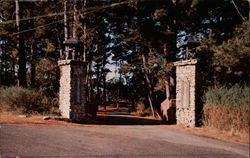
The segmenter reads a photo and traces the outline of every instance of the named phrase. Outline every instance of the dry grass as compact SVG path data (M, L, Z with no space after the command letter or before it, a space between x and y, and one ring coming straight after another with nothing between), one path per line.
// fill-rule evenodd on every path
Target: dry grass
M218 130L230 133L232 135L248 135L249 131L250 122L249 117L250 109L249 105L250 103L250 99L249 101L250 96L249 92L250 88L247 86L241 86L237 84L229 88L224 86L222 87L217 87L211 88L207 91L205 95L204 116L203 122L205 126L218 129Z
M208 127L209 126L199 127L191 128L187 128L183 126L174 125L170 125L166 127L168 127L184 131L189 132L198 136L205 137L209 137L219 139L232 141L244 143L249 143L249 133L243 133L233 134L233 136L231 132L222 131L216 128Z
M233 135L237 135L240 133L248 133L249 131L249 122L248 120L249 116L244 116L250 114L246 111L243 111L238 108L229 108L225 106L219 106L221 107L215 106L211 106L205 110L204 113L205 118L204 120L204 124L213 128L216 128L223 131L227 131L231 133Z

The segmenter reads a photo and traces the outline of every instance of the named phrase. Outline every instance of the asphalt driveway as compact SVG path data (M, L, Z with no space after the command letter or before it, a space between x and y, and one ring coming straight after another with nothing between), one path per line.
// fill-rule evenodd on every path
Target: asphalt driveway
M80 157L221 157L235 158L238 157L248 157L249 153L249 144L237 143L229 141L224 141L207 137L202 137L174 129L170 128L165 125L101 125L75 126L53 125L48 126L36 124L31 125L25 124L1 124L0 133L0 154L2 158L7 157Z

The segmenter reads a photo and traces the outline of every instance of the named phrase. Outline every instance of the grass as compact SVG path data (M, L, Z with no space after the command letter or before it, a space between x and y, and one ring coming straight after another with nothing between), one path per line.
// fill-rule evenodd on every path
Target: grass
M245 86L242 86L238 84L235 85L231 87L222 86L220 87L213 87L209 88L204 97L205 102L204 109L204 117L203 121L205 126L207 126L215 128L220 130L225 131L231 132L232 135L243 133L248 133L249 129L249 118L250 106L249 108L250 102L250 90L249 86L243 85Z

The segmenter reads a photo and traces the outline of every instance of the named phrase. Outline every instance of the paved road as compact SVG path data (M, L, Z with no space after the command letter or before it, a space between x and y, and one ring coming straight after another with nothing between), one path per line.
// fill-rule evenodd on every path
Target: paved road
M170 128L165 125L121 125L99 126L76 126L54 125L47 126L39 125L9 124L1 124L0 133L0 153L2 158L7 157L14 157L18 156L23 157L100 157L184 157L227 157L231 158L244 157L248 157L249 147L247 144L225 141L209 138L196 136L185 132Z
M64 124L13 124L0 124L0 158L9 157L88 157L152 157L156 158L161 157L210 157L229 158L248 157L249 151L249 144L238 143L198 136L186 132L171 128L166 125L161 125L161 121L145 119L131 116L127 113L126 109L122 109L118 110L104 111L104 115L99 115L97 121L99 125L84 125Z

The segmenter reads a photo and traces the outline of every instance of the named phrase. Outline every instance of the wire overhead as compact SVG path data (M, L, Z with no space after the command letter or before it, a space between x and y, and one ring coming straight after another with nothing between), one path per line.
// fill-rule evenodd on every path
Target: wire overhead
M239 10L239 9L235 3L234 0L232 0L232 4L233 4L237 12L244 22L245 19ZM249 3L250 5L250 2Z
M110 4L101 6L91 7L85 9L81 9L81 10L77 12L84 12L82 13L89 11L95 11L108 8L117 6L130 3L133 2L140 1L138 0L126 0L126 1ZM64 14L64 12L59 12L57 13L52 13L44 15L35 16L31 17L23 18L19 20L20 22L23 21L38 19L43 18L58 16L60 16ZM0 22L0 24L8 24L16 22L16 20L6 20L8 21L4 21ZM73 11L68 11L67 14L69 14L73 13Z
M101 6L91 7L84 9L78 10L77 14L84 13L83 17L84 17L88 14L95 12L99 10L115 7L121 5L128 4L133 2L137 2L141 0L126 0L126 1L110 4ZM10 35L12 36L27 32L38 29L39 28L45 27L50 25L58 23L63 22L64 19L60 19L62 20L58 20L54 22L53 22L38 26L34 28L24 30L17 32L16 32ZM31 17L20 19L20 21L25 21L29 20L38 19L42 18L49 17L59 16L64 14L64 12L60 12L58 13L52 13L50 14L37 16ZM17 21L15 20L10 20L6 21L0 22L0 24L9 24ZM73 13L73 11L68 11L70 12L66 12L69 14ZM68 19L70 19L69 17Z

